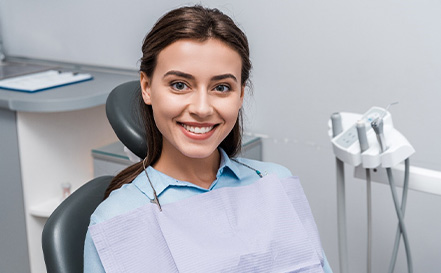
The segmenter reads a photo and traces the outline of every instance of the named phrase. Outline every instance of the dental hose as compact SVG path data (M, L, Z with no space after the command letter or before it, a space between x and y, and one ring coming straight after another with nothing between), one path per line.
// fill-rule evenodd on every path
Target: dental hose
M372 214L371 191L371 182L370 169L366 168L366 181L367 215L367 269L367 273L371 273L372 267ZM366 132L365 123L363 120L359 120L356 124L357 133L359 141L361 154L362 153L369 149L369 145Z
M337 207L338 233L339 257L340 273L349 273L348 265L347 234L346 224L345 195L345 187L344 166L344 162L336 157L336 166L337 188ZM334 113L331 115L333 138L339 134L343 131L341 116L339 113Z
M405 212L406 205L409 180L409 157L405 161L405 174L403 188L402 199L401 204L401 208L398 208L396 192L394 195L395 184L392 188L393 183L394 185L391 169L387 167L387 173L391 187L395 205L397 211L397 215L401 214L401 221L398 215L400 221L397 227L394 246L391 261L389 268L389 273L393 273L395 266L401 237L400 234L402 233L406 251L408 268L408 272L413 272L413 267L409 245L406 231L403 220Z
M413 267L410 248L406 229L404 221L404 214L407 196L408 186L409 159L407 158L405 161L405 179L403 187L403 196L402 200L401 209L400 207L391 168L386 168L388 178L394 204L399 223L391 262L389 269L389 273L393 273L394 265L395 267L396 257L398 250L400 233L402 234L405 247L408 268L408 272L411 273L413 272ZM382 153L386 151L388 148L385 140L383 126L383 117L379 117L372 121L371 125L375 132Z
M366 181L367 203L367 273L371 273L372 271L372 204L371 199L372 201L371 194L371 182L370 169L366 169Z

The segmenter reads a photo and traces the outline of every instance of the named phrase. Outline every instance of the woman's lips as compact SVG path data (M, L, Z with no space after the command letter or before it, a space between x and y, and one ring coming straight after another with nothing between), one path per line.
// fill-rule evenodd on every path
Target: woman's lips
M216 127L217 127L217 124L213 124L205 123L201 124L197 123L179 123L180 127L181 126L182 130L187 137L198 140L201 140L209 138L214 132Z
M188 131L192 133L201 134L207 133L207 132L211 131L214 127L214 125L210 126L191 126L186 124L182 124L183 127Z

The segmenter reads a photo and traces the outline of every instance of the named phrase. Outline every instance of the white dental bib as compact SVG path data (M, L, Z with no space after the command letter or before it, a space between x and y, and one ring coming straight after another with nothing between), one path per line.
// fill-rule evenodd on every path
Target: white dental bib
M293 177L280 180L274 175L269 175L248 186L217 189L176 202L163 205L161 213L156 205L151 203L125 214L117 216L107 221L91 226L89 230L106 272L180 272L184 273L231 272L323 272L323 254L318 233L308 202L298 179Z

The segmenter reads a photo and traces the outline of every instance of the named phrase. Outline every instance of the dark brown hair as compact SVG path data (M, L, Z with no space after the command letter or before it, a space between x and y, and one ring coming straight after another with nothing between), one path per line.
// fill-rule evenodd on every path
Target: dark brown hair
M144 40L142 48L143 55L141 59L140 72L145 73L148 78L152 78L156 65L157 57L162 50L174 42L181 39L193 39L202 42L210 38L217 39L228 45L240 55L242 60L241 81L242 87L248 84L251 67L251 63L249 57L249 48L247 39L245 35L236 25L231 18L216 9L210 9L199 6L192 6L190 7L182 7L169 12L159 19L152 29L147 35ZM139 107L147 138L147 155L145 161L146 166L154 164L159 159L162 149L162 136L155 123L153 117L153 111L151 105L146 105L142 99L141 90L139 93ZM237 121L232 130L219 146L231 157L237 155L240 151L241 146L242 126L242 114L240 109ZM143 170L143 165L141 161L127 168L121 172L113 179L105 193L105 199L114 190L119 188L123 185L132 182Z

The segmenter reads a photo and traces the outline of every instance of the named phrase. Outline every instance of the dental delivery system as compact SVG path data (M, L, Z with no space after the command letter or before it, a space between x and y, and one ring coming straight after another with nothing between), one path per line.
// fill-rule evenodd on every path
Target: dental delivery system
M408 272L413 272L413 268L410 248L404 218L409 180L409 158L415 151L405 137L393 127L392 118L388 110L390 104L387 108L373 107L363 115L343 112L332 114L329 123L330 128L329 133L336 158L337 190L338 228L340 267L342 273L348 273L345 204L344 163L355 166L360 166L366 169L368 221L367 272L371 273L371 242L372 232L371 221L372 217L371 210L371 192L370 169L381 167L386 169L398 220L398 224L392 256L388 272L393 273L395 265L401 236L403 237L407 261ZM399 202L391 168L405 161L405 174L401 206Z

